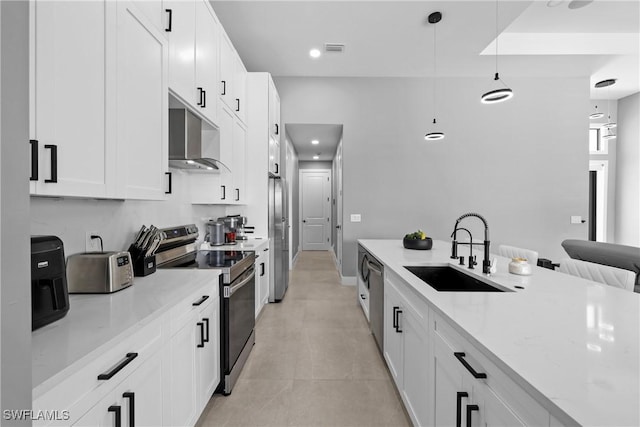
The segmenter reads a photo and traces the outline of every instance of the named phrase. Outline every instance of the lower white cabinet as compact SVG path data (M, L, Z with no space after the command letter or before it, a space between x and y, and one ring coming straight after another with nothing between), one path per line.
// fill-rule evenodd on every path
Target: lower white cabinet
M264 305L268 303L269 283L269 245L267 240L266 244L256 249L255 257L256 256L254 267L256 272L255 281L255 316L257 318L264 306Z
M385 273L384 308L384 356L406 408L412 420L415 425L428 425L430 416L429 405L429 386L431 379L428 362L429 352L428 309L421 310L410 304L414 297L408 293L408 288L401 281L393 279L390 274Z

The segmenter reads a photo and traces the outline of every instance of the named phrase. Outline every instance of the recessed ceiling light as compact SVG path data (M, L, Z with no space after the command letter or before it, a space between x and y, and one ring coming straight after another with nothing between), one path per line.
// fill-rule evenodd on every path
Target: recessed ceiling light
M312 139L311 144L316 145L320 144L319 143L319 141L317 140L313 140Z
M309 55L313 58L317 58L321 56L321 51L318 49L314 48L309 51Z
M319 158L319 156L318 155L314 155L313 158L314 160L318 160Z

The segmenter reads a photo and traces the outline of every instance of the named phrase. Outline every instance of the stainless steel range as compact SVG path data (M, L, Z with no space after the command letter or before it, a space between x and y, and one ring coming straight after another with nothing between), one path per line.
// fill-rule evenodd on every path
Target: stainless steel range
M221 345L221 382L216 391L229 395L255 343L255 273L254 268L255 256L253 251L197 250L195 244L198 234L195 224L173 228L163 229L167 236L174 236L173 244L164 248L161 244L156 256L163 261L156 260L159 268L181 268L214 269L222 271L219 282L221 309L220 327ZM172 255L162 255L170 250ZM175 243L182 242L182 248Z

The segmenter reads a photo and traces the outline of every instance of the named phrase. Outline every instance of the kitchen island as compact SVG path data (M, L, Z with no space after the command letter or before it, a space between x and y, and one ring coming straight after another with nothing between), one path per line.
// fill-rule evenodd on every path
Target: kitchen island
M466 266L455 267L469 274L487 279L513 292L439 292L408 271L405 266L430 265L457 265L457 260L450 260L451 242L434 241L433 249L425 251L404 249L401 240L359 240L360 244L385 265L385 299L391 283L399 284L409 289L405 302L416 307L423 303L430 314L421 321L429 342L421 347L427 353L423 363L438 359L434 352L433 337L441 332L434 330L438 320L452 331L442 334L458 335L479 353L470 363L486 360L486 365L493 365L548 413L547 424L542 414L533 423L559 425L640 426L640 351L640 295L535 266L532 276L519 276L508 273L508 259L497 256L497 272L489 277L483 275L480 267L470 271ZM393 361L386 348L402 323L396 314L399 304L392 313L385 310L385 324L394 323L390 333L385 328L385 358L388 365ZM429 393L432 406L437 406L435 389L437 369L431 365L424 376L429 379ZM412 372L408 373L405 361L405 386L410 383ZM464 398L458 394L458 411ZM468 405L467 411L475 411L475 405ZM477 253L479 265L483 254ZM405 353L412 347L405 344ZM400 390L406 405L405 393ZM413 327L408 318L407 327Z

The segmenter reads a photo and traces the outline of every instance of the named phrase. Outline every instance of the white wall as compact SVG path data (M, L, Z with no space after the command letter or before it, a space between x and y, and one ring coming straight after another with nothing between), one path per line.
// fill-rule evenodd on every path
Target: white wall
M616 130L617 138L616 197L616 206L615 243L634 246L640 246L640 92L618 100L618 126Z
M299 161L299 169L301 170L314 169L323 169L328 170L332 169L332 162L330 161Z
M160 228L195 223L200 231L200 240L202 240L206 231L204 227L205 219L237 213L238 208L218 205L206 206L191 205L189 201L188 181L182 172L174 171L173 180L173 192L166 201L127 201L47 198L31 197L31 235L51 234L60 237L63 241L66 255L85 251L85 238L87 232L96 232L103 237L105 251L126 250L141 225L154 225Z
M31 346L30 250L28 230L29 224L29 175L28 142L29 136L28 111L28 9L28 2L4 2L0 3L0 224L0 400L1 410L31 409L32 401ZM0 423L4 426L30 426L32 421L5 420L3 411Z
M538 250L541 257L557 259L565 254L559 243L568 238L587 239L587 224L570 225L570 215L588 216L588 146L589 78L544 79L510 78L509 83L516 95L510 102L494 105L484 105L479 102L480 95L491 87L491 79L465 78L439 78L438 120L447 137L439 142L424 142L423 137L429 130L433 115L430 98L430 79L368 78L306 78L285 77L275 79L282 100L282 122L307 123L343 123L343 179L344 219L356 213L362 214L362 223L343 222L344 232L343 276L356 276L357 238L398 238L419 227L435 238L448 240L457 216L470 211L477 211L486 217L490 226L493 251L500 242ZM482 239L481 227L466 219L476 239Z

